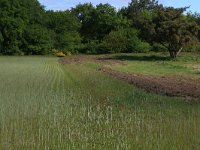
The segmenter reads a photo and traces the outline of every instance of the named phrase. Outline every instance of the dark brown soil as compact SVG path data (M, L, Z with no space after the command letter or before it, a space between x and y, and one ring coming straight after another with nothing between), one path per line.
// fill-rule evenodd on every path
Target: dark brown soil
M177 76L162 76L164 77L146 75L140 74L131 74L115 71L105 66L110 65L108 66L117 65L127 65L123 61L119 60L112 59L111 57L103 55L104 56L84 55L78 55L76 56L69 56L62 59L59 61L63 64L80 64L86 62L94 62L100 64L102 64L104 67L100 69L101 71L110 75L118 79L126 81L131 84L135 85L135 86L148 92L151 92L163 95L171 96L184 97L188 99L196 98L200 98L200 77L199 79L195 79L187 77Z
M96 57L98 58L94 59L95 62L100 64L107 65L126 65L126 63L120 60L117 60L110 57Z
M156 76L144 75L129 74L115 71L109 68L102 68L101 70L106 73L118 79L124 80L131 84L132 84L141 89L143 89L148 92L152 92L163 95L172 96L182 97L189 98L200 98L200 79L195 79L178 76L170 76L160 77Z

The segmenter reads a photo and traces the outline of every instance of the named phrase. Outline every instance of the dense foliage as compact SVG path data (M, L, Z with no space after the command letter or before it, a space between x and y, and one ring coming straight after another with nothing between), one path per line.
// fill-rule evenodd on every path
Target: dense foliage
M107 53L130 52L135 52L162 51L167 50L170 52L170 56L174 58L181 50L196 51L200 49L199 43L200 37L200 15L196 13L185 14L186 8L182 8L164 7L155 0L132 0L128 7L121 8L118 12L114 7L109 4L100 4L95 6L90 3L80 4L75 7L65 11L46 11L37 0L0 0L0 54L5 55L42 55L51 53L52 48L65 53Z

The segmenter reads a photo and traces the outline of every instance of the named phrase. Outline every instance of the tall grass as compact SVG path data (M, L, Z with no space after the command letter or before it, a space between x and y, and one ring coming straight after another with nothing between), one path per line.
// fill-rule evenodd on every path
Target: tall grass
M200 107L198 103L188 103L178 98L170 98L146 93L133 87L123 82L112 78L99 72L93 67L85 65L69 65L63 66L58 63L56 58L34 57L0 57L0 149L16 149L23 150L32 149L45 150L88 149L149 149L200 149L200 116L199 109Z

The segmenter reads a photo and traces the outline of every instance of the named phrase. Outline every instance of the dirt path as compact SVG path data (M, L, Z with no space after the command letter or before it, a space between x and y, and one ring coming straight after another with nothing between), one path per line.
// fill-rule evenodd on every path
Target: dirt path
M99 70L110 75L118 79L126 81L131 84L135 86L148 92L151 92L163 95L171 96L184 97L189 99L192 98L200 98L200 78L195 80L195 79L187 77L177 76L166 76L160 77L158 76L131 74L115 71L107 67L104 66L109 65L109 66L116 65L126 65L123 61L117 60L115 60L109 57L103 56L95 56L80 55L76 56L73 56L67 57L61 60L62 65L63 64L80 64L86 62L93 62L101 64L105 67L103 67Z
M71 56L65 57L65 58L60 60L61 63L64 64L80 64L86 62L93 62L104 65L126 65L126 63L120 60L116 60L110 57L105 55L101 56L102 55L97 56L93 55L74 55L76 56Z
M141 89L143 89L148 92L153 92L158 94L170 96L174 96L190 98L200 98L200 79L196 80L195 79L178 76L168 76L162 77L146 75L143 75L129 74L115 71L108 68L102 68L101 70L106 73L118 79L124 80L131 84L132 84Z

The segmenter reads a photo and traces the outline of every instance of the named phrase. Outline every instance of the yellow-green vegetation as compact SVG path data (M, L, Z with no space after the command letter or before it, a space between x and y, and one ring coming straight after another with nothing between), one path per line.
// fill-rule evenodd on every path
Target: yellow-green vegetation
M63 57L72 55L70 51L63 52L59 50L55 49L53 49L52 52L55 56L59 57Z
M74 149L83 149L87 150L94 149L121 149L146 149L150 150L161 149L171 150L200 149L200 105L197 103L188 103L179 98L173 98L146 93L133 87L122 81L120 81L98 71L96 65L80 64L62 65L58 63L58 59L54 57L0 57L0 149L19 150L36 149L40 150L45 149L59 150Z
M52 52L55 56L60 57L65 57L67 55L63 53L63 52L56 49L52 49Z
M66 55L62 52L57 52L55 55L58 57L65 57Z

